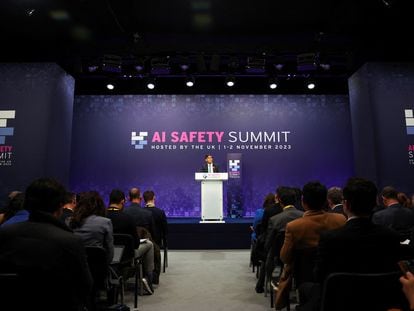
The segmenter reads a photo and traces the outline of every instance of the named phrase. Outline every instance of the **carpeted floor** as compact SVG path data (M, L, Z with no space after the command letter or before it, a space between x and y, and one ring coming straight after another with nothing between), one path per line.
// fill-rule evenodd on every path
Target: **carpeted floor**
M256 281L255 275L249 267L250 250L204 250L202 251L169 251L169 266L166 272L161 274L159 286L155 290L155 294L150 296L139 296L138 310L143 311L166 311L170 310L189 311L226 311L239 310L259 311L270 310L269 297L265 298L262 294L257 294L254 289ZM133 294L128 290L124 301L133 309Z

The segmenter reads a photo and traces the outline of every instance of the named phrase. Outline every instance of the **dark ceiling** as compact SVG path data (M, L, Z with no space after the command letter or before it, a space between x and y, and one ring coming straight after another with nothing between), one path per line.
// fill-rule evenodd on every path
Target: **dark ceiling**
M393 61L402 62L414 60L414 50L412 43L414 27L410 0L305 0L275 1L259 0L252 1L234 0L20 0L2 0L0 6L0 22L2 38L0 61L6 62L25 61L56 61L77 78L91 73L86 69L95 64L100 70L106 55L118 56L123 67L144 60L149 64L154 57L168 57L170 63L180 63L184 56L199 73L200 67L195 68L200 57L206 58L207 68L206 73L210 73L213 54L219 57L220 66L228 66L236 57L238 62L232 69L239 72L248 65L248 58L256 60L265 59L267 72L269 65L286 64L285 74L292 71L298 72L298 58L303 54L314 55L317 64L329 64L328 70L317 69L325 74L350 76L362 63L369 61ZM220 67L216 72L225 70Z

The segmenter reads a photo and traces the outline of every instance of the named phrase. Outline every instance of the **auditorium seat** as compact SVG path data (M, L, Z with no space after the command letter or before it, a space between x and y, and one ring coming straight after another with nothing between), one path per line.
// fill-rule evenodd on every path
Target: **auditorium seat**
M142 297L143 293L143 285L138 283L142 282L143 273L142 258L136 258L135 255L134 241L131 235L127 234L113 233L114 241L114 246L120 245L124 246L124 251L122 256L120 262L112 265L114 267L121 273L125 283L132 275L135 279L134 288L134 308L137 308L138 304L138 288Z
M89 267L94 283L92 300L89 308L94 310L96 305L99 304L99 291L106 291L106 302L108 306L118 302L118 296L121 296L121 303L123 303L124 294L123 281L122 277L117 274L107 263L107 255L105 249L101 247L91 246L86 246L85 249Z
M323 289L321 303L321 311L350 311L361 311L365 310L374 311L382 311L394 308L404 310L409 310L407 302L402 290L399 280L402 272L398 272L371 274L347 273L333 273L328 276L324 284Z

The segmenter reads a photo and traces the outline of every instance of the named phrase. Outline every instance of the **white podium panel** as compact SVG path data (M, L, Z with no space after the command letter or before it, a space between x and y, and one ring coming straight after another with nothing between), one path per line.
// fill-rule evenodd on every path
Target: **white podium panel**
M228 180L228 173L195 173L195 178L197 181L201 181L201 219L200 223L224 223L223 218L223 180Z

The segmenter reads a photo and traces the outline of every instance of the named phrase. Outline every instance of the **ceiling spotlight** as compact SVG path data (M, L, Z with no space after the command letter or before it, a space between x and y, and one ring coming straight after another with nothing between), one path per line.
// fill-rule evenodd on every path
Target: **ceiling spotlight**
M307 81L306 84L307 89L311 90L315 89L316 85L317 84L313 81Z
M229 87L233 87L235 85L235 81L234 77L227 77L226 80L226 85Z
M108 83L106 86L107 89L110 90L114 90L115 89L115 85L112 83Z
M155 79L150 79L148 80L146 85L148 89L152 90L155 89Z
M26 10L26 15L30 17L33 16L36 10L32 8Z
M193 87L195 83L195 81L194 77L188 77L186 80L186 86L189 87Z
M275 89L277 88L279 83L277 78L271 78L269 81L269 88L271 89Z

